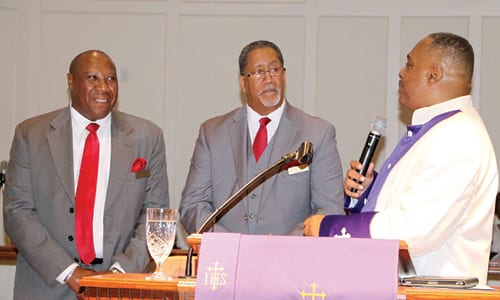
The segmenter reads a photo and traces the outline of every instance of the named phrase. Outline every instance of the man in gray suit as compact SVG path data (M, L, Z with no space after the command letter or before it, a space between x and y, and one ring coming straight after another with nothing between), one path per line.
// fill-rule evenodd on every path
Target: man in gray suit
M246 105L221 116L210 119L201 125L196 143L186 184L183 191L179 211L183 225L189 233L195 232L215 209L255 176L286 154L295 150L305 141L310 141L314 147L314 154L311 164L304 166L293 166L269 178L251 192L239 203L216 222L213 231L239 232L249 234L295 234L302 235L303 221L310 215L318 212L335 211L343 214L343 193L341 164L336 146L335 128L324 120L311 116L292 106L285 98L286 71L281 51L274 43L267 41L255 41L243 48L239 57L240 87L246 98ZM261 125L259 120L263 118L269 123L262 125L266 132L263 152L256 154L252 148L256 147Z
M72 61L67 78L71 99L71 106L29 119L16 126L11 150L4 194L4 217L5 229L19 251L17 259L14 296L15 300L28 299L73 299L82 297L79 281L83 276L113 272L143 272L149 260L145 238L145 213L147 207L165 207L169 205L166 168L165 146L162 130L149 121L113 110L118 98L118 82L114 63L104 51L90 50L80 54ZM85 141L90 134L85 128L90 123L98 124L97 136L99 141L98 168L93 217L90 233L93 237L94 260L83 261L78 243L75 221L79 212L77 182L89 173L79 176Z

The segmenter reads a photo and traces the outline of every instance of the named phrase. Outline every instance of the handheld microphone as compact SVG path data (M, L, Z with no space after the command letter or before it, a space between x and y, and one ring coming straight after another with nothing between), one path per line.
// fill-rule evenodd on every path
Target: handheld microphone
M387 127L386 120L385 118L379 116L375 116L371 122L370 130L362 152L359 161L362 165L362 168L358 172L362 175L366 175L367 170L372 159L381 136L385 134L385 131ZM351 192L357 192L357 189L351 188Z

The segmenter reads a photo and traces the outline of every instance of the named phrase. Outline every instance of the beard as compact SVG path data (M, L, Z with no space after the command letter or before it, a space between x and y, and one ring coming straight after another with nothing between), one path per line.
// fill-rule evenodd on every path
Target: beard
M264 90L263 90L258 94L260 102L266 107L273 107L279 104L282 94L280 89L271 84L269 84L265 86ZM266 95L268 93L273 93L276 95L273 97Z

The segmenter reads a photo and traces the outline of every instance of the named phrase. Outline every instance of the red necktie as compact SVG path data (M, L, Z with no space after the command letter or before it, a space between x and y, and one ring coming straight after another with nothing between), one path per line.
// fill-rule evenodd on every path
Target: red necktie
M268 117L264 117L259 120L260 126L258 130L253 144L253 147L254 155L257 162L264 151L267 145L267 130L266 125L271 121Z
M91 123L85 128L90 132L86 139L82 159L76 194L76 209L75 226L76 244L81 261L86 264L90 264L95 258L95 254L93 236L93 224L94 206L96 191L96 187L98 171L99 151L99 140L96 132L99 127L97 123Z

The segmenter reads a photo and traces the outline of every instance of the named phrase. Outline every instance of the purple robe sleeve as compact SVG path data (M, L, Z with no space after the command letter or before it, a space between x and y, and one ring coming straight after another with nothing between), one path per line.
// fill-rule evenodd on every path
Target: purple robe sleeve
M343 215L329 215L324 218L321 223L319 235L324 236L352 238L370 238L370 223L376 212L365 212L345 216Z

